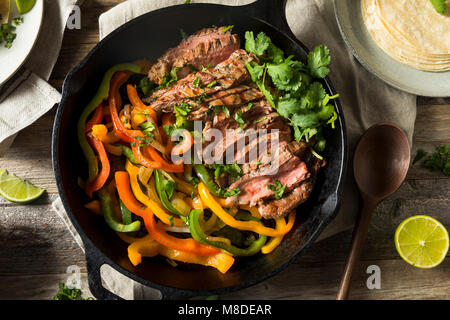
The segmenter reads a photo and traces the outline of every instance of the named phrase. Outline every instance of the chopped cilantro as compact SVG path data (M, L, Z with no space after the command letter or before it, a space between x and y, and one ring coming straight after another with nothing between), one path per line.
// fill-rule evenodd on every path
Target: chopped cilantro
M234 115L234 120L239 124L242 129L243 127L245 123L245 122L242 116L243 116L243 114L242 110L238 110Z
M14 18L12 21L15 26L17 26L23 23L23 21L24 21L22 16L21 16Z
M228 31L233 29L234 25L231 25L227 26L223 26L221 29L222 32L225 33Z
M188 116L188 115L191 111L190 105L188 103L184 103L180 105L175 105L174 108L176 112L176 114L181 116L184 117Z
M216 105L214 106L210 106L210 108L213 108L216 115L220 113L221 111L224 112L225 116L228 118L230 116L230 112L227 106Z
M235 164L214 164L210 166L214 171L214 175L217 180L222 174L226 173L230 175L231 177L235 178L239 178L243 175L242 170L238 164L234 163Z
M413 165L417 163L419 161L423 159L428 153L429 152L427 152L422 149L418 149L417 152L416 156L414 158L412 163Z
M423 166L433 171L441 171L445 175L450 176L450 147L447 145L443 146L437 146L436 151L428 156L423 162Z
M270 184L268 185L267 186L268 189L274 191L274 196L276 200L277 200L281 199L286 188L286 186L281 184L282 183L278 180L275 180L275 185Z
M93 298L83 299L82 296L82 292L80 289L74 288L70 288L63 283L59 283L59 291L53 298L53 300L93 300Z
M206 86L208 88L210 88L217 84L217 81L213 80L215 81L213 81Z

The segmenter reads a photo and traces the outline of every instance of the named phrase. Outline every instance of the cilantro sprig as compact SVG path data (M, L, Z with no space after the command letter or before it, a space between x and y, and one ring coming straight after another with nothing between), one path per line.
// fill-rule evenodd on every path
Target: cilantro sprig
M432 171L440 171L445 175L450 176L450 147L447 145L443 145L441 146L437 146L434 152L429 155L425 158L424 158L427 154L423 149L419 149L417 154L413 161L413 165L423 159L422 166Z
M330 125L333 129L338 116L333 105L328 103L339 96L329 96L322 84L314 79L322 79L328 75L331 59L328 48L324 45L316 46L308 55L307 64L295 60L293 56L285 57L283 51L274 45L270 38L261 31L255 38L253 32L249 31L245 34L246 42L245 47L247 51L253 53L258 56L260 63L251 62L246 65L252 79L257 85L273 108L282 116L289 120L294 130L294 136L299 141L304 139L308 142L315 136L315 150L320 152L324 150L326 143L322 133L323 126Z
M268 190L270 190L274 192L274 196L276 200L277 200L281 199L286 188L286 186L281 184L282 183L278 180L275 180L274 185L270 184L267 185Z

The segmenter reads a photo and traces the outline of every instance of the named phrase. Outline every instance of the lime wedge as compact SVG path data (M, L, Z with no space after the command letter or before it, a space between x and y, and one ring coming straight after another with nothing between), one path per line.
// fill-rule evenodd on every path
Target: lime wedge
M29 12L34 6L36 2L36 0L16 0L16 4L18 9L18 12L21 14L25 14Z
M5 169L0 170L0 193L3 197L9 201L19 203L28 203L37 199L45 192L45 190L34 186L26 181L20 179L14 175L9 175Z
M396 248L399 254L405 261L414 266L420 268L432 268L438 265L444 260L449 248L449 236L445 227L438 221L431 217L423 215L417 215L404 220L397 228L395 235L395 242Z
M10 11L10 0L0 0L0 16L1 14L0 20L0 24L5 24L8 22Z

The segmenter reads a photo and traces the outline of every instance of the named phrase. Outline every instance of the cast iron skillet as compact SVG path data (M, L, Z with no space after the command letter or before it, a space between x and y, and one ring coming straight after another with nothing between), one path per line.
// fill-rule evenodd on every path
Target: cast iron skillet
M270 254L238 259L228 273L223 275L214 269L194 266L181 266L174 268L162 259L147 259L135 268L128 260L126 246L106 224L102 218L87 211L83 206L88 200L77 184L77 176L85 176L87 168L76 138L76 124L83 108L93 96L106 70L114 64L146 58L153 62L169 48L177 45L181 40L180 29L189 34L208 26L234 25L233 31L241 36L242 42L245 31L264 32L288 54L293 54L304 62L308 51L306 47L296 39L288 26L285 15L286 0L259 0L249 5L238 7L208 4L179 5L154 11L134 19L116 30L97 45L80 64L71 71L64 82L62 99L57 112L53 130L52 153L54 170L61 199L73 224L82 238L86 252L89 285L93 295L100 299L119 299L101 285L100 267L106 263L124 275L142 284L160 290L162 299L179 299L202 295L218 294L244 288L262 281L279 272L311 245L325 227L335 216L340 205L342 183L345 175L347 155L346 134L342 110L338 100L333 100L339 116L335 129L326 131L328 144L325 153L328 164L321 172L309 200L298 208L297 220L293 229L285 238L280 247ZM323 82L330 95L336 94L329 80ZM297 18L303 18L300 11Z

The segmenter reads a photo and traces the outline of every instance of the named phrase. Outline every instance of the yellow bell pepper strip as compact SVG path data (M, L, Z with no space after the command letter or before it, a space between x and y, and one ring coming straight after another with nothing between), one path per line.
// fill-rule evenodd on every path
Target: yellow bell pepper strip
M252 207L247 205L239 205L240 208L244 210L249 211L252 215L254 217L258 219L261 219L262 217L257 208L256 207Z
M200 196L205 205L213 211L218 217L221 220L226 224L232 227L237 229L242 230L252 231L261 235L267 235L265 236L275 237L283 235L287 233L292 227L294 221L291 221L291 214L290 217L289 222L285 229L281 230L277 230L263 226L262 224L255 221L241 221L237 220L223 209L220 205L211 194L203 183L199 183L198 188ZM295 212L294 214L294 219L295 221Z
M142 262L142 257L153 257L159 254L176 261L213 267L217 269L224 274L230 269L234 262L234 258L228 254L220 252L209 256L200 256L176 250L162 246L152 239L150 235L145 236L147 237L142 238L137 241L132 243L128 248L128 255L131 262L135 267Z
M126 233L116 232L116 233L121 239L123 241L128 244L132 244L134 242L142 238L139 238L133 237Z
M199 221L204 212L200 210L192 210L189 216L189 226L190 232L193 238L198 241L202 243L210 245L224 250L228 252L234 256L251 256L256 254L259 252L266 242L267 238L266 236L262 235L256 240L252 242L248 248L242 249L232 245L230 245L222 241L214 241L205 234L201 228Z
M180 191L188 195L190 195L195 191L193 185L185 181L180 179L173 174L168 173L170 174L169 175L176 183L176 190Z
M100 199L103 215L105 220L109 227L115 231L120 232L130 232L139 231L141 226L141 221L135 221L130 224L124 224L116 220L114 216L114 212L112 200L111 195L104 187L98 193Z
M94 200L84 205L84 207L95 213L99 215L102 215L102 211L100 201L96 200Z
M88 140L90 144L94 147L98 154L101 164L101 170L99 174L91 181L87 181L85 187L85 191L88 196L92 198L94 192L99 190L103 187L107 180L109 176L110 172L110 163L104 146L102 142L95 138L88 136Z
M274 237L270 239L268 243L261 248L261 253L266 254L271 253L280 244L284 237L285 236L277 236L279 237ZM286 224L285 219L286 218L283 217L275 219L276 223L276 229L278 230L282 230L286 228Z
M158 242L164 246L177 250L202 256L207 256L216 254L220 251L213 247L202 244L190 238L182 239L171 236L158 228L155 221L153 211L148 207L142 207L142 204L136 200L131 190L129 175L127 172L117 171L115 174L115 181L120 198L130 211L144 219L145 225L150 235Z
M114 143L120 140L120 138L114 133L116 132L108 132L108 128L103 124L96 124L92 126L92 135L96 138L100 140L105 143Z
M96 94L83 111L79 119L77 127L77 133L79 144L88 163L89 169L89 181L93 181L98 173L98 163L94 152L87 141L85 134L87 120L89 116L102 102L108 98L111 80L113 76L116 72L126 70L139 73L142 69L138 66L133 64L119 64L109 69L105 74Z
M164 223L168 225L179 226L184 226L183 221L168 214L159 206L159 204L152 200L143 193L138 181L139 168L133 165L127 160L125 168L129 175L130 179L131 187L134 195L138 201L142 203L146 206L152 209L155 215Z
M133 85L129 84L127 86L127 91L128 97L130 101L133 106L138 108L139 109L147 111L148 114L152 119L155 124L157 123L157 115L155 111L151 107L144 104L138 95L136 88Z

